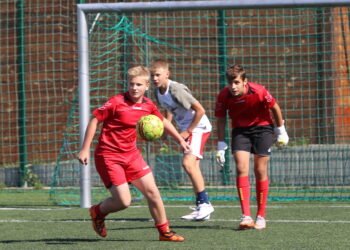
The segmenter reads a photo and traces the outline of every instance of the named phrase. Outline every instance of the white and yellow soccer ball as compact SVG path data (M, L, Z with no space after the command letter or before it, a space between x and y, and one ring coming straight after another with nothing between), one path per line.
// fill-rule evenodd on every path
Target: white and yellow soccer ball
M147 115L140 118L137 124L137 132L139 136L143 139L147 141L153 141L159 139L162 135L164 131L164 126L162 120L158 117L154 115Z

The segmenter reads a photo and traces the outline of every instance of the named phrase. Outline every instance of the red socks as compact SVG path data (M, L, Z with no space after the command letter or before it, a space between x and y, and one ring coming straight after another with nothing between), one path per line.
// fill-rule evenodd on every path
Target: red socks
M243 177L238 177L236 181L237 181L237 187L241 206L242 212L242 214L247 216L251 216L250 207L250 184L248 175ZM260 181L256 181L256 193L257 205L258 209L257 214L265 218L265 213L268 195L269 186L269 182L267 178L266 180Z
M101 203L97 204L95 207L95 211L98 217L103 218L107 216L108 214L109 213L106 214L102 213L100 209Z
M236 183L239 197L242 211L242 214L247 216L251 216L250 207L250 184L248 175L243 177L239 177L236 179Z
M266 180L260 181L256 181L256 188L257 202L258 210L257 215L259 215L265 218L265 212L267 201L268 196L269 182L267 178Z
M157 228L160 234L164 234L170 231L169 226L169 224L167 220L165 223L161 224L155 224L155 225Z

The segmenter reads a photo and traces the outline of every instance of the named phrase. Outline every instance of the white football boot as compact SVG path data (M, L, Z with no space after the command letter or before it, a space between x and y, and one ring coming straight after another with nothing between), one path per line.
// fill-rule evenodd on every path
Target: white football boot
M201 203L203 204L199 204L197 208L198 210L198 214L195 219L196 220L206 220L210 219L210 214L215 211L214 210L213 205L212 207L211 203Z
M258 230L261 230L266 228L266 222L265 218L261 216L257 216L255 223L254 228Z

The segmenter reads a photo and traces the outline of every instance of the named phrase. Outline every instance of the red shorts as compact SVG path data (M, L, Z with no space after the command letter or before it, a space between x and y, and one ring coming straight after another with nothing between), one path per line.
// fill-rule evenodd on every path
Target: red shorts
M99 153L95 154L95 165L98 172L107 189L113 185L117 186L125 183L129 183L132 181L140 178L151 172L151 169L148 165L144 160L140 152L138 151L123 153Z
M191 148L191 152L183 152L186 154L190 153L195 156L198 158L196 159L203 159L203 157L204 147L210 135L210 132L192 132L189 138L187 138L187 142L190 144Z

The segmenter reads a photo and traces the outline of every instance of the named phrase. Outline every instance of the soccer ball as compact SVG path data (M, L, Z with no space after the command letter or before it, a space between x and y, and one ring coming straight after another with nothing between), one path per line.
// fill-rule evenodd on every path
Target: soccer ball
M162 135L164 130L164 126L162 120L158 117L154 115L147 115L140 118L137 124L137 132L140 137L145 140L149 141L153 141L159 139Z

